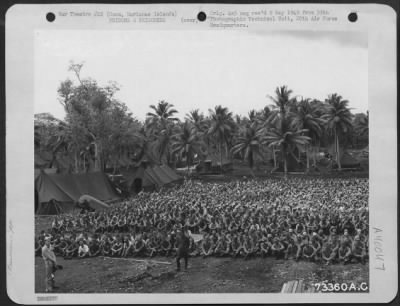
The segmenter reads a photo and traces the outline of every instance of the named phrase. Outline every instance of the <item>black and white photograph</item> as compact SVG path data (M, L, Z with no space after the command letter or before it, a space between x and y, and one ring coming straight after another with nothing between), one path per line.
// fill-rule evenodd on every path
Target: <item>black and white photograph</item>
M299 29L258 27L245 29L165 29L155 26L150 29L80 29L64 27L56 29L36 28L33 37L32 130L33 178L32 202L33 232L25 232L26 246L34 245L34 251L25 253L34 257L34 292L43 298L68 294L170 294L201 294L307 293L320 294L326 293L368 295L371 290L371 270L385 270L382 224L371 225L371 180L373 171L369 153L371 137L377 134L368 117L380 116L371 105L371 43L368 31L360 28ZM203 13L211 23L216 13L210 9ZM133 12L111 18L133 18ZM177 12L164 10L167 19ZM386 82L385 75L380 75L380 82ZM195 24L203 22L198 14Z
M368 153L367 34L361 32L307 32L240 33L140 33L126 32L108 33L38 32L36 38L37 76L35 114L35 283L37 292L145 292L166 293L309 292L322 291L326 286L346 284L368 293L369 216L368 211Z

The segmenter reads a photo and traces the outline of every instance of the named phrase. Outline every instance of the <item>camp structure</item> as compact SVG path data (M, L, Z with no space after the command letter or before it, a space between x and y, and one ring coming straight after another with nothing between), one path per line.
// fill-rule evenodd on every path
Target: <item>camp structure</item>
M87 204L90 208L96 210L96 211L105 210L109 209L111 206L102 201L99 200L89 195L82 195L78 200L78 204L83 205L83 204Z
M223 171L229 171L233 169L233 165L232 161L227 158L226 154L222 154L222 164L221 161L221 155L217 152L209 152L199 163L196 167L197 172L204 173L211 173L215 172L215 173Z
M171 168L166 165L149 165L146 163L141 163L136 166L131 166L119 169L119 171L125 179L128 187L131 192L139 193L141 190L148 191L158 189L162 187L181 182L183 178L176 174Z
M360 166L360 162L347 152L344 152L344 153L341 158L341 167L344 168L359 168Z
M45 168L43 169L36 169L34 170L35 178L36 181L36 178L40 176L41 172L45 172L47 174L55 174L57 173L57 169L55 168Z
M77 174L48 174L42 170L35 180L35 206L37 214L53 214L70 212L76 208L76 202L84 195L88 195L103 202L108 202L120 199L118 195L105 174L101 172L92 172Z

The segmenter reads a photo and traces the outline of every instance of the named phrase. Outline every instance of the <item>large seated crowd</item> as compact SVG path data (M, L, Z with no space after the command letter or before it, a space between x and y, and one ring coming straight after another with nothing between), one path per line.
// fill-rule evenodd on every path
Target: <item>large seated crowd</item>
M40 256L45 237L50 236L56 254L66 259L98 256L131 257L176 256L177 232L185 228L191 233L189 251L190 256L224 256L248 258L259 256L271 256L283 259L306 260L327 264L357 262L365 263L368 258L369 223L368 214L368 179L352 178L302 178L282 179L278 178L249 180L226 182L208 182L187 180L181 185L154 192L143 192L104 211L88 211L72 214L55 215L51 228L47 231L42 231L35 240L36 255Z

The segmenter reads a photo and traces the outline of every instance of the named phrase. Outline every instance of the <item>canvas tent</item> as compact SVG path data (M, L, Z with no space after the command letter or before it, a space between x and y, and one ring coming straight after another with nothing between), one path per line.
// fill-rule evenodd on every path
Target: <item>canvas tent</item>
M180 182L183 179L175 173L171 168L166 165L157 165L147 166L143 163L138 166L132 166L125 168L121 168L120 172L123 176L127 182L127 186L131 191L138 192L142 189L146 191L153 190L174 183Z
M36 169L34 170L35 178L35 179L40 176L41 172L45 172L47 174L55 174L57 173L57 169L55 168L45 168L43 169Z
M104 173L96 172L77 174L48 174L43 171L40 174L35 180L35 197L37 201L37 214L52 214L62 212L67 212L73 210L75 206L75 202L83 195L89 195L101 201L108 201L117 200L119 197Z
M83 195L79 198L78 203L82 204L83 203L87 203L91 209L92 208L96 210L96 211L101 210L106 210L110 208L111 206L89 195Z
M200 162L196 167L197 171L209 173L210 172L218 171L218 172L222 170L227 171L231 170L233 166L232 161L231 161L227 158L226 154L222 154L222 166L221 163L221 156L219 153L215 152L209 152Z
M360 167L360 162L349 154L350 153L346 152L342 155L341 160L341 164L342 168L356 168Z

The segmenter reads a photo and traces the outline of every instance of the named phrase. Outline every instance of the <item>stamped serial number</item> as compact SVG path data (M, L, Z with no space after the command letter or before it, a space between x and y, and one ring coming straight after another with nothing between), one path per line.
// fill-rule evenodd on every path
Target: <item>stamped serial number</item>
M326 281L323 282L314 284L316 291L323 292L367 292L369 291L369 287L367 282L363 282L359 284L351 283L353 282L345 283L330 283Z
M57 300L58 297L56 296L37 296L37 301L53 301Z

